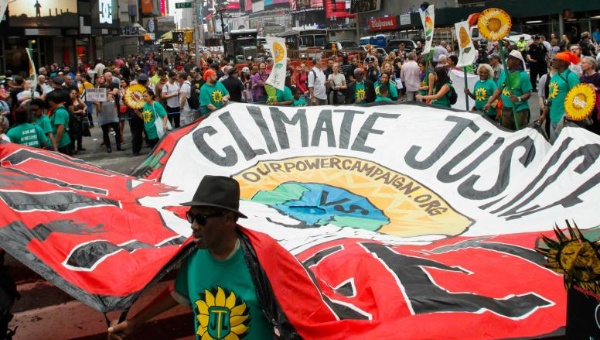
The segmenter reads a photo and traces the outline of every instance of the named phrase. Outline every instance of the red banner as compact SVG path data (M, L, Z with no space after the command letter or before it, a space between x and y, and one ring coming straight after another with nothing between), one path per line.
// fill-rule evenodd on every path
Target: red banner
M377 18L369 20L368 25L370 31L384 31L393 30L398 28L398 16L391 16L387 17Z

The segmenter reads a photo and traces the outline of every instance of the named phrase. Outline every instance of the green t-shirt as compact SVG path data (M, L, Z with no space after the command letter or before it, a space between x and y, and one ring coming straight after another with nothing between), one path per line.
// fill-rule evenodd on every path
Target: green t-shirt
M297 100L296 98L292 104L293 107L298 107L307 106L307 104L303 97L299 97Z
M201 113L205 115L209 114L212 111L206 106L212 103L218 110L223 104L222 100L224 96L229 95L229 93L222 83L217 81L216 84L212 85L205 83L200 89L200 97L199 97L201 108Z
M6 134L10 139L14 143L28 146L33 147L40 148L42 144L46 142L46 138L43 132L40 127L32 124L27 123L23 123L15 126L10 129Z
M253 282L243 254L241 246L232 257L224 261L215 260L207 249L197 249L184 261L175 281L175 297L181 302L189 303L193 310L196 330L196 339L233 339L260 340L273 338L272 328L263 313L260 307Z
M486 104L489 98L493 95L497 88L496 83L490 77L484 81L478 80L474 87L473 93L475 97L475 107L477 111L483 112L483 108ZM497 111L493 108L491 108L484 114L491 116L495 116Z
M388 83L389 91L388 97L391 98L398 98L398 92L396 86L390 82ZM377 81L374 85L377 98L381 97L380 96L379 91L379 86L382 85L378 82Z
M294 98L291 90L288 86L284 86L284 90L282 91L278 89L276 89L276 97L277 102L280 102L294 100Z
M393 103L392 99L391 99L387 97L382 97L378 96L375 100L374 102L384 102Z
M571 88L580 83L580 81L576 74L568 69L566 69L561 75L557 72L551 77L548 89L548 98L551 102L549 116L550 114L550 121L555 123L561 120L565 112L564 104L566 96Z
M50 120L48 116L44 114L43 114L35 120L34 125L39 126L42 130L44 134L51 133L53 133L52 124L51 126Z
M57 136L58 126L63 125L64 129L61 139L57 143L57 148L62 148L70 144L71 142L68 131L69 121L69 113L62 104L54 110L50 119L52 124L53 132L54 136Z
M433 100L431 104L437 106L443 107L450 108L451 106L449 99L450 94L453 90L450 82L443 85L448 85L450 88L450 90L446 92L446 94L439 99L435 100ZM442 89L435 89L436 93Z
M365 85L364 81L359 83L357 82L355 85L354 98L355 102L361 100L362 100L361 103L364 103L365 97L366 99L366 94Z
M518 97L522 96L523 94L531 92L532 87L529 75L523 71L518 71L508 72L508 82L507 79L507 74L506 70L503 70L498 80L499 85L502 89L501 99L504 107L507 108L513 108L515 113L529 108L528 100L513 103L510 99L510 93Z
M421 82L420 87L428 86L429 84L429 77L428 77L431 72L429 69L428 69L423 78ZM428 89L426 90L420 90L420 94L423 95L428 95Z
M158 138L158 134L156 128L154 124L156 117L156 113L161 119L168 114L167 113L163 106L159 102L155 101L153 106L147 103L146 102L142 110L142 114L144 122L144 128L147 134L148 139L150 140Z

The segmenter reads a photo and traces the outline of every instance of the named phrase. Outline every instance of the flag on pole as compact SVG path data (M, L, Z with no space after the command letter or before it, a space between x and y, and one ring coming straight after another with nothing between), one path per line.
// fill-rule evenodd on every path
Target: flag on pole
M419 9L421 20L424 28L425 38L425 46L423 51L423 55L429 53L432 43L434 31L434 20L435 18L434 5L430 5L425 8L425 2Z
M455 29L459 47L459 53L457 67L464 67L469 66L473 64L477 57L477 51L474 46L469 28L469 24L468 21L463 21L455 24Z
M0 0L0 22L2 22L3 17L4 19L5 12L7 8L8 2L8 0Z
M34 61L33 62L32 52L29 48L25 48L29 59L29 79L31 82L31 87L32 97L30 98L33 98L33 93L34 93L37 86L37 73Z
M270 85L277 89L283 91L284 89L286 75L287 63L287 51L284 38L280 38L266 37L267 43L270 47L273 57L274 64L271 70L271 72L266 82L266 84Z

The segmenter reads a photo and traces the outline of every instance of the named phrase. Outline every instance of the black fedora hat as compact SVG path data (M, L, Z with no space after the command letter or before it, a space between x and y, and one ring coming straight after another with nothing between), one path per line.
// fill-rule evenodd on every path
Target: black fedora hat
M248 218L239 211L240 189L239 184L235 179L228 177L206 175L201 181L193 197L192 201L183 203L180 205L187 206L204 206L222 208L236 213L243 218Z

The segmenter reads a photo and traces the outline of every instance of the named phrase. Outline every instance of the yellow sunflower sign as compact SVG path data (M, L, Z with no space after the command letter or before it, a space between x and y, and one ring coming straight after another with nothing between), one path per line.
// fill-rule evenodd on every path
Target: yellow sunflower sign
M272 53L273 53L274 63L266 83L283 92L285 86L285 82L287 66L287 50L285 46L285 39L281 38L276 38L268 37L266 42L270 45Z
M145 86L139 84L135 84L128 87L125 92L124 97L125 104L129 107L133 109L142 109L145 103L143 99L143 94L146 90Z
M581 121L585 119L590 115L594 108L596 103L596 93L590 84L581 83L573 87L568 93L565 99L565 114L570 120L577 121Z
M506 37L510 32L512 26L510 17L504 10L496 8L489 8L482 12L478 20L478 28L481 35L488 40L497 41Z

